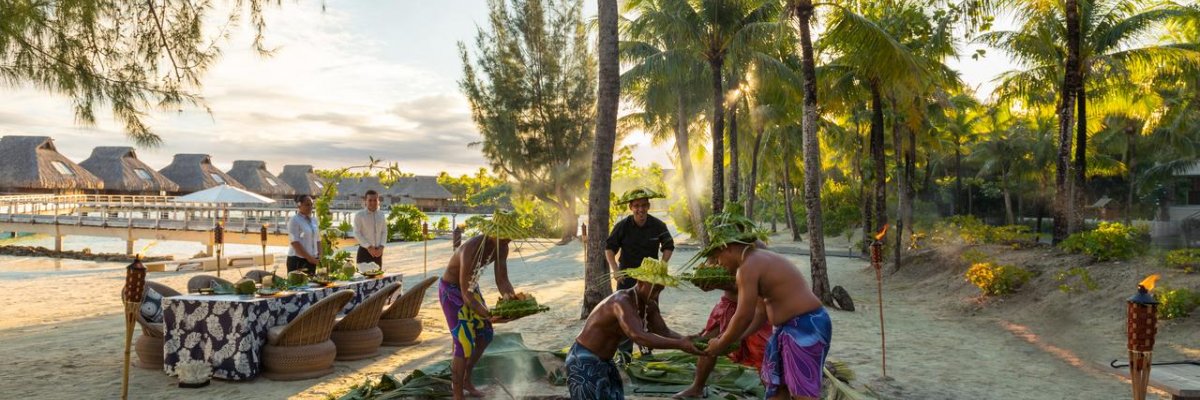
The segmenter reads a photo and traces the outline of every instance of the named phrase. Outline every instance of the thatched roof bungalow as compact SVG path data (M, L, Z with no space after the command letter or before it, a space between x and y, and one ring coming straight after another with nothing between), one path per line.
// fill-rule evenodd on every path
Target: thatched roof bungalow
M295 190L290 186L268 171L264 162L256 160L236 160L227 174L245 186L247 190L269 197L279 199L292 198L295 194Z
M137 158L134 148L123 146L103 146L94 148L89 158L78 164L96 176L104 182L104 192L115 194L158 194L164 192L176 192L180 190L178 185Z
M171 164L159 171L163 175L179 185L178 193L190 193L218 186L224 184L241 189L245 189L244 185L212 165L210 156L206 154L176 154Z
M400 203L413 204L424 210L437 210L445 207L452 195L449 191L438 183L436 176L417 176L400 178L389 188L388 193L394 203Z
M314 173L312 165L285 165L282 171L278 176L282 181L293 189L295 195L300 195L305 194L315 196L320 195L324 188L324 186L319 177Z
M104 182L57 151L52 138L45 136L5 136L0 139L0 179L0 192L77 192L104 189Z
M381 183L379 177L375 176L369 176L367 177L362 177L344 178L338 182L338 194L337 198L343 200L350 200L361 199L368 190L374 190L382 196L386 194L386 189Z

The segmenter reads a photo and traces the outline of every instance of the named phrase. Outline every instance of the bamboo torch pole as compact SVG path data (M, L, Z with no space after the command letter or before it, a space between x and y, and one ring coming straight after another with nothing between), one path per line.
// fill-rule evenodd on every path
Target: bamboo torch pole
M886 235L889 226L885 224L882 230L876 234L874 240L871 244L871 264L876 273L877 283L878 305L880 325L881 347L881 365L883 377L887 378L886 367L886 339L884 317L884 311L882 297L882 252L883 239Z
M1147 395L1153 348L1157 331L1157 310L1158 302L1150 292L1154 289L1158 274L1152 274L1138 285L1136 294L1127 300L1127 345L1129 353L1130 376L1132 381L1133 400L1145 400Z
M260 238L262 253L262 266L264 271L268 270L267 269L267 258L266 249L268 237L267 224L262 224L260 230Z
M122 392L121 399L128 399L129 376L130 372L132 339L136 314L139 310L144 293L146 270L140 259L140 254L135 257L135 261L128 266L126 281L122 293L122 299L124 307L125 329L125 339L124 360L122 382Z
M224 239L223 235L224 233L223 222L218 221L214 229L214 235L216 247L215 251L216 257L217 277L221 277L221 258L223 250Z

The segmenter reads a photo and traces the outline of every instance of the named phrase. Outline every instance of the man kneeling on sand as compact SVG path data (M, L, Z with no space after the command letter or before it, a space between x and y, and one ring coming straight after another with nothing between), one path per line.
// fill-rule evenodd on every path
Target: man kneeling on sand
M623 385L617 365L612 361L620 343L628 338L638 345L659 349L676 349L699 355L690 339L670 330L663 320L658 303L659 294L667 286L674 287L678 285L678 280L668 274L666 262L647 258L640 267L619 271L620 276L634 279L637 283L631 288L619 290L600 302L591 312L582 331L577 337L566 358L567 381L571 399L579 400L624 399Z
M760 301L765 302L767 316L774 329L766 350L760 374L770 398L819 399L821 394L822 369L828 352L832 333L832 322L819 300L814 294L798 268L780 255L753 245L760 235L753 222L736 212L726 212L709 217L706 230L711 244L700 252L700 257L706 257L709 263L720 265L735 272L738 300L736 309L730 323L720 337L709 343L706 354L715 357L721 350L740 339L753 320Z

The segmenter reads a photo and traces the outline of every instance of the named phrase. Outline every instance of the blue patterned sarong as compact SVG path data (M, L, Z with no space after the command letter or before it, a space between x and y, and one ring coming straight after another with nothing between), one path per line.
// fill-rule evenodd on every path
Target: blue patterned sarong
M807 313L796 316L779 326L775 327L768 343L760 373L765 386L767 398L774 397L781 386L785 386L792 397L805 397L820 398L822 371L829 348L832 332L832 322L823 307Z
M571 348L566 358L567 382L571 399L576 400L619 400L624 399L623 385L618 368L612 360L603 360L576 341Z

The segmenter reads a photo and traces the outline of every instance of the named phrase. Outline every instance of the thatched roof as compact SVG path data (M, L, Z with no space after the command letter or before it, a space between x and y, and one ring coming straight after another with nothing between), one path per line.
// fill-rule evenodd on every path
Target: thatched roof
M206 154L176 154L171 164L159 171L162 174L179 185L179 192L190 193L225 184L241 189L246 189L243 185L233 178L212 165L210 156Z
M453 194L437 183L437 176L417 176L413 177L403 177L398 179L389 189L389 194L398 197L406 197L414 199L433 199L446 200L451 198Z
M46 136L5 136L0 139L0 176L0 190L50 190L73 189L81 190L102 189L104 185L102 181L82 167L76 164L58 152L51 138Z
M374 190L381 195L386 194L386 189L381 183L379 177L374 176L366 177L344 178L338 182L338 197L345 198L360 198L369 190Z
M227 174L246 187L247 190L269 197L289 197L295 195L295 190L290 186L268 171L266 167L265 162L256 160L236 160Z
M119 146L102 146L94 148L89 158L81 162L80 166L86 169L104 182L104 188L111 192L142 193L175 192L179 190L178 185L137 158L134 148Z
M320 194L323 189L320 179L313 171L312 165L285 165L282 171L278 176L282 181L293 189L296 195L306 194L315 196Z

